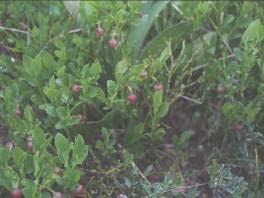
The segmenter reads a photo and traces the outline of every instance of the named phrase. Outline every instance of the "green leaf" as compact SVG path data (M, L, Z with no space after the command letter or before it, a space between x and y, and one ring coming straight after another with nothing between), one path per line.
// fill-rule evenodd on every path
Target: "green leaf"
M73 147L73 152L72 165L74 166L82 164L82 163L87 156L88 154L88 149L89 149L88 145L85 145L85 143L81 135L78 135L75 141L75 143Z
M36 179L37 180L38 180L42 177L45 177L45 179L42 184L45 185L45 183L48 183L48 180L52 177L53 173L54 163L54 159L52 155L47 152L42 152L44 153L39 152L35 152L33 158L34 156L34 175ZM57 164L57 161L56 162Z
M169 103L166 102L162 103L162 104L159 108L157 115L158 118L164 118L162 117L166 116L167 112L168 114L169 107Z
M217 62L214 62L212 63L207 67L204 69L204 79L209 83L213 83L218 78L221 71L221 64Z
M0 157L1 155L0 160L0 164L3 165L7 164L8 160L9 162L10 156L10 151L8 149L1 147L0 148Z
M23 76L25 79L30 85L35 87L35 86L40 84L41 80L46 77L45 73L45 69L43 67L41 57L36 57L33 59L31 59L30 63L26 65L22 65L24 66L24 74ZM26 62L28 62L27 60Z
M117 87L116 82L112 81L113 80L108 80L107 83L107 89L109 97L115 96L116 95L118 90L117 91Z
M173 46L180 42L185 37L188 35L188 32L191 32L191 25L187 23L183 22L182 22L168 28L161 32L150 41L147 44L143 49L142 52L142 58L146 58L151 55L152 56L159 55L164 48L165 48L167 44L166 42L170 41L172 46Z
M2 167L1 165L0 170L0 186L2 186L9 190L12 190L13 186L14 186L18 179L18 175L17 174L12 168L8 166L9 167Z
M174 143L175 147L179 150L185 149L188 145L188 142L193 135L194 135L193 131L184 131L180 136L178 139L175 135L174 139Z
M125 167L129 167L133 161L134 157L132 154L125 150L124 149L123 156L123 164Z
M147 7L149 8L143 11L144 14L142 18L129 30L128 37L128 44L129 46L133 51L132 57L136 58L139 54L146 37L152 25L158 16L159 14L166 6L170 1L160 1L156 2L151 1L147 2L143 2L143 7L141 8L145 9Z
M92 1L81 1L80 4L81 2L80 8L80 12L83 19L88 22L91 20L93 20L93 18L96 14L98 10L97 11L97 7L96 4Z
M65 61L66 57L66 53L65 49L60 49L62 50L55 50L55 52L54 52L57 57L61 59L61 61Z
M41 128L35 128L33 132L32 138L33 148L34 151L42 151L42 153L47 146L48 146L49 142L50 141L46 139L46 136L44 132Z
M72 1L63 1L64 4L69 13L75 17L76 17L79 12L80 8L80 1L76 0Z
M43 101L41 97L38 95L34 94L31 96L31 100L34 104L39 105L43 103Z
M23 193L25 197L29 197L40 198L42 197L40 193L39 194L38 186L33 183L34 182L30 183L29 182L25 183L27 184L23 189Z
M68 141L63 135L59 133L59 134L56 135L55 140L55 144L57 151L58 156L62 163L64 163L65 167L68 167L69 161L69 156L72 145Z
M224 104L222 108L223 113L225 116L227 118L232 121L238 120L241 116L241 109L240 105L236 104L228 103L228 102Z
M19 168L23 168L24 164L24 160L26 159L27 153L25 152L21 149L17 147L15 147L12 153L12 156L15 162Z
M242 43L247 47L250 42L252 42L255 46L258 43L262 42L262 41L264 38L264 25L261 24L260 19L256 19L256 20L251 22L248 27L244 33L242 37Z
M56 47L60 49L64 49L65 47L65 46L62 40L60 39L56 39L54 43Z
M118 83L122 77L124 77L123 75L125 74L128 68L128 63L126 59L123 60L119 62L118 62L115 68L115 78Z
M25 118L29 123L33 124L33 116L32 107L31 107L28 105L27 105L24 110L24 114Z
M102 151L102 152L106 150L104 144L104 142L100 140L97 140L96 143L96 148L101 151Z
M59 129L63 129L67 128L67 120L62 120L58 122L57 122L55 126L55 128L59 130Z
M209 10L209 7L210 3L208 2L199 2L197 6L194 11L195 16L194 14L195 20L193 22L195 28L200 28L200 27L206 18L207 14Z
M52 117L57 117L58 115L54 106L50 104L42 104L44 105L40 105L39 107L41 110L45 110L48 115Z
M245 120L248 124L249 124L254 121L256 116L259 112L262 109L259 107L257 107L253 105L255 104L251 103L249 104L244 108Z
M153 139L155 141L161 141L164 136L166 132L167 131L163 128L157 128L159 129L155 129L150 135L152 140Z
M61 106L57 108L56 111L60 120L66 120L67 119L69 114L68 113L67 109L64 107Z
M170 49L170 48L168 45L161 53L159 59L160 63L164 64L168 59L170 56L170 52L171 54Z
M42 62L45 67L46 68L48 73L51 74L56 71L57 65L57 64L52 55L46 51L45 51L42 56Z
M102 131L102 137L105 143L108 144L110 141L110 135L109 131L105 128L103 126L101 133Z
M33 157L34 161L34 175L38 180L40 177L40 173L41 169L40 166L41 160L39 151L38 153L37 151Z
M99 88L92 86L89 86L85 87L85 88L83 92L83 95L80 96L81 99L85 101L90 99L96 97L98 93L100 90Z
M91 72L92 73L90 70L90 66L91 65L87 64L83 66L82 69L81 74L81 78L86 80L87 79L91 76L90 73Z
M24 168L25 174L32 174L34 171L34 159L32 155L27 155L27 156L24 163Z
M51 87L45 87L44 90L45 95L53 102L55 102L59 100L61 95L60 89L59 91L57 88Z
M112 132L103 127L101 133L102 133L102 137L103 141L101 140L97 140L96 143L96 148L105 155L110 154L115 152L115 151L114 147L113 147L115 143L115 139L113 138L113 134L111 133Z
M75 186L79 181L81 176L81 172L78 170L71 168L67 167L64 173L63 179L64 181L64 187L67 188L71 188Z
M211 3L207 2L199 2L195 10L195 14L198 16L202 16L206 14L209 8L209 4Z
M80 123L80 118L75 116L71 116L70 118L66 120L66 126L69 126L67 127L75 125Z
M142 139L144 135L144 123L138 123L138 122L134 120L130 120L125 136L125 138L128 144L130 145L135 143Z
M90 77L91 77L96 80L99 79L100 75L102 71L102 69L100 64L97 60L96 62L92 64L89 71L90 71Z
M163 93L162 91L158 91L154 93L153 98L153 104L154 112L155 114L159 112L158 111L162 103L163 97Z

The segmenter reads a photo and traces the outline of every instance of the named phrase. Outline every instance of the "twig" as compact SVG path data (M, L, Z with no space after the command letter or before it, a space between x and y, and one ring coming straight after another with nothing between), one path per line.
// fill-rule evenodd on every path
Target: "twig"
M227 48L230 54L234 54L233 53L231 48L220 33L217 26L216 25L210 17L209 18L209 19L212 25L216 31L219 36L220 37Z
M192 69L192 72L196 71L205 67L208 66L209 63L207 63L199 65Z
M202 104L202 102L198 100L191 98L187 96L182 96L184 95L180 96L180 97L192 102L199 104Z
M167 193L165 192L177 191L181 191L182 190L191 188L196 187L203 186L209 183L207 182L203 183L194 185L186 186L179 187L166 190L159 193L160 194Z
M59 34L61 35L56 36L48 41L49 42L51 42L59 38L63 38L64 37L64 33ZM70 34L75 33L77 33L81 31L83 30L80 28L76 28L78 29L74 29L67 32Z
M209 63L207 63L199 65L192 69L192 72L196 71L205 67L209 65ZM219 60L222 60L236 57L235 54L231 54L225 57L219 58Z
M121 165L116 166L118 167L113 167L113 168L105 172L104 174L107 175L111 174L116 171L120 171L120 168L123 166Z
M148 180L145 176L137 166L134 162L131 162L132 167L137 170L141 177L150 185L151 185L151 182L149 181Z
M67 33L76 33L82 31L82 29L80 28L78 28L76 29L71 30Z
M138 167L135 163L136 162L132 161L131 164L132 167L137 170L137 171L142 178L150 185L151 185L151 183L145 176ZM122 146L121 144L118 144L123 153L126 151Z
M11 28L0 26L0 29L4 30L8 30L9 31L21 33L25 34L29 36L30 36L32 35L28 32L23 30L20 30L15 28Z

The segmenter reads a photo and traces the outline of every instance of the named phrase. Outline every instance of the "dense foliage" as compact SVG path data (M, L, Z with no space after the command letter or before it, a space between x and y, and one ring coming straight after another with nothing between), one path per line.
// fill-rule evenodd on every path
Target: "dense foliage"
M0 74L0 196L24 197L28 198L49 197L203 197L260 197L263 193L264 149L263 100L264 92L264 2L214 1L78 1L45 1L35 2L17 1L11 2L0 2L0 37L1 41Z

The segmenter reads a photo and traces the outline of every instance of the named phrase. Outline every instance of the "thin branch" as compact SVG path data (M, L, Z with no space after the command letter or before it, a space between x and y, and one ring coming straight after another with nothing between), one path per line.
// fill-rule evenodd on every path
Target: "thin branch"
M182 96L184 95L180 96L180 97L192 102L199 104L202 104L202 102L198 100L191 98L187 96Z
M159 194L162 194L167 192L176 191L180 191L191 188L196 187L203 186L208 184L208 182L204 182L206 183L194 184L196 185L185 186L174 188L160 192Z
M151 185L151 183L145 176L137 166L134 162L131 162L132 167L137 170L139 174L146 182L147 183L150 185Z
M15 28L11 28L0 26L0 29L9 31L21 33L25 34L29 36L30 36L32 35L28 32L23 30L20 30Z
M218 28L211 18L209 16L209 19L212 25L221 39L227 48L230 54L234 54L233 53L231 48L223 37L221 33L219 32Z
M49 42L51 42L59 38L63 38L64 37L64 33L59 34L61 35L56 36L48 41ZM74 29L67 32L70 34L75 33L77 33L81 31L83 30L80 28L76 28L78 29Z
M192 69L192 72L196 71L205 67L209 65L209 63L207 63L199 65ZM235 58L236 57L235 54L230 54L232 55L229 55L225 57L219 58L219 60L222 60L231 58Z
M78 28L76 29L71 30L67 33L76 33L82 31L82 29L80 28Z

